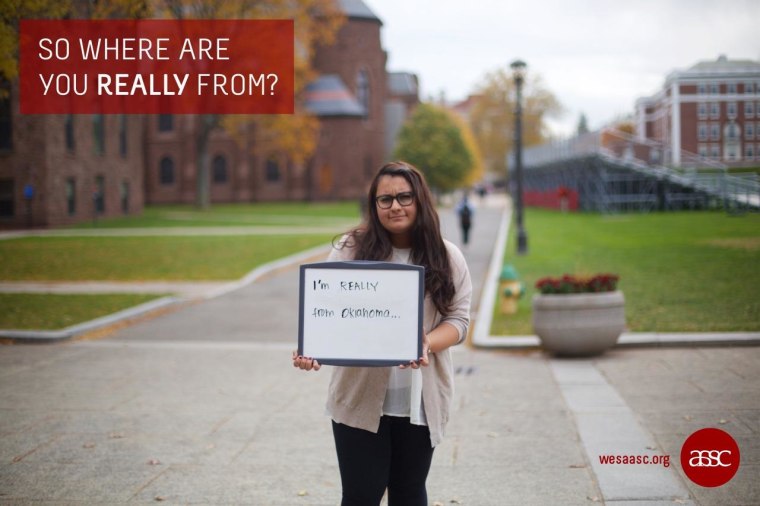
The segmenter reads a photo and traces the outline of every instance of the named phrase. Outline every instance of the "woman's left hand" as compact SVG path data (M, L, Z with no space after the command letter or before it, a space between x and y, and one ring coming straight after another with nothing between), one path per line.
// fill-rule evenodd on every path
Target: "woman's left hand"
M429 359L428 355L430 350L430 340L426 332L423 336L422 348L423 352L421 357L417 361L412 361L408 364L403 364L398 367L404 369L410 367L413 369L417 369L421 367L425 367L429 365Z

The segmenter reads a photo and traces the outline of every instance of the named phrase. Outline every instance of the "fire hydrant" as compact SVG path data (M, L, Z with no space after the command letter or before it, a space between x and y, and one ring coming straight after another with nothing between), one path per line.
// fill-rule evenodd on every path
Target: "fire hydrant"
M505 265L501 271L499 291L501 299L500 307L502 314L514 314L517 310L517 300L524 295L524 287L523 283L519 281L517 272L512 265Z

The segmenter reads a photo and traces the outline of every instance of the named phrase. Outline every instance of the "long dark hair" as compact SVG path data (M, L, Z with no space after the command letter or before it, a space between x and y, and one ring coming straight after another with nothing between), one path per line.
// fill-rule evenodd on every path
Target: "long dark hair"
M386 261L392 257L392 245L389 233L380 223L375 199L380 178L387 176L399 176L404 178L410 185L415 196L417 208L417 215L412 231L411 263L425 267L425 289L438 311L443 315L448 314L455 293L448 253L441 235L439 218L434 206L432 195L423 175L414 167L404 162L396 161L387 164L380 168L370 186L366 200L368 215L366 221L361 225L348 233L348 239L337 247L353 247L355 260L365 260Z

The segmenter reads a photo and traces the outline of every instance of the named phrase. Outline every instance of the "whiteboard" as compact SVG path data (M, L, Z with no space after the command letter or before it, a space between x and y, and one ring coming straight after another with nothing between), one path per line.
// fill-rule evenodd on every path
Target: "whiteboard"
M391 366L409 363L422 355L422 332L424 285L424 268L420 266L382 262L348 261L305 264L300 266L299 319L298 354L317 359L321 364L351 366Z

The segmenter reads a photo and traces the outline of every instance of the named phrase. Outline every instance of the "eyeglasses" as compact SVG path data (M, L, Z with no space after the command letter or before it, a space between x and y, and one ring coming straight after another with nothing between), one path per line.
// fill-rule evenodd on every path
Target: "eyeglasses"
M388 195L381 195L376 197L376 201L379 208L384 209L388 209L392 207L394 200L398 201L399 205L405 207L411 205L414 201L414 193L410 192L402 192L394 196Z

